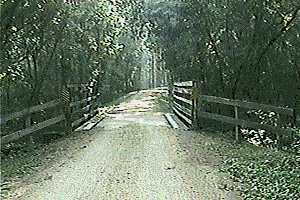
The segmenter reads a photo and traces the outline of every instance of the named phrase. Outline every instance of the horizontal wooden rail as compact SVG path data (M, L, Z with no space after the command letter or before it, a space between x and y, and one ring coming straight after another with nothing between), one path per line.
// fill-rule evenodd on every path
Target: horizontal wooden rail
M192 117L192 110L183 106L179 104L174 101L175 102L173 102L175 107L176 107L180 110L186 115L188 115L191 119Z
M180 82L174 83L174 86L177 87L193 87L193 81L187 81L185 82Z
M55 100L39 105L24 109L24 110L13 113L10 114L5 117L4 116L2 120L1 118L0 124L3 124L13 119L21 117L25 115L40 111L46 109L48 109L52 107L58 106L61 103L57 100Z
M170 124L172 128L177 129L179 129L179 127L177 123L173 118L170 113L166 113L165 115L164 113L165 118L169 124Z
M37 131L49 126L57 123L64 120L64 115L60 115L56 117L31 126L25 129L6 135L2 137L1 138L1 144L7 143L18 139L22 137Z
M182 88L174 87L174 92L175 92L183 94L187 94L191 95L192 93L192 88L187 88L189 89L185 88Z
M230 117L208 112L198 111L199 115L204 118L216 120L235 125L252 128L259 129L267 130L277 132L286 133L290 133L292 132L288 129L286 129L265 124L261 124L256 122L252 122L240 119L237 119Z
M238 108L244 108L250 110L260 110L266 112L273 112L277 114L284 115L290 117L290 123L294 125L299 126L300 122L300 117L295 109L257 103L239 100L227 99L227 98L205 95L201 95L200 96L201 92L199 88L200 85L196 82L190 81L179 83L174 83L173 92L172 91L173 99L173 103L172 107L174 112L180 119L189 124L193 126L197 126L201 125L201 121L199 121L199 117L223 122L235 125L235 136L236 140L239 140L239 126L244 127L269 131L274 132L276 136L279 143L280 143L280 134L289 134L292 132L291 129L280 126L271 125L263 123L239 119L239 115ZM215 103L224 105L233 106L234 117L225 116L221 114L206 112L204 107L206 102L209 103Z
M173 97L178 100L183 102L192 106L193 105L192 100L189 100L185 98L181 97L178 96L174 94Z
M233 100L225 98L217 97L214 96L200 95L199 100L202 101L206 101L212 103L217 103L234 106L246 108L251 109L267 111L271 111L281 114L287 115L293 117L294 113L294 110L290 108L286 108L273 106L269 105L256 103L238 100Z
M0 116L0 125L4 124L7 122L16 118L23 118L25 123L25 128L12 133L4 133L1 137L1 144L7 143L13 141L47 127L62 121L66 122L63 124L65 133L71 133L72 129L89 119L97 113L97 109L93 110L93 104L97 98L101 95L98 93L93 96L77 101L70 103L70 99L75 98L79 98L83 95L92 95L93 88L87 84L72 84L62 89L61 94L61 99L54 100L43 104L30 107L14 113L8 115L4 117ZM31 114L37 112L56 106L60 106L59 113L57 117L51 118L37 124L32 125L33 119ZM73 121L74 115L80 113L79 119ZM79 108L81 104L85 104L83 108ZM84 91L92 91L89 93ZM72 109L72 107L76 107ZM61 115L59 114L64 113Z
M183 114L181 113L177 107L173 107L173 110L176 115L180 118L184 120L182 121L184 121L190 125L192 125L192 120L187 117Z
M175 114L176 115L183 121L190 126L192 126L193 122L193 100L191 100L192 96L193 86L193 81L185 81L187 82L175 83L174 82L173 93L172 91L173 97L173 105L172 107Z

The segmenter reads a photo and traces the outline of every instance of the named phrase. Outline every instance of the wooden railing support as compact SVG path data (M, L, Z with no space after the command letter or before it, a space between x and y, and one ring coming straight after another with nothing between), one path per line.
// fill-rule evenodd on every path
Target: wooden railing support
M31 115L28 111L28 114L25 119L25 128L27 128L31 127ZM32 135L29 136L29 141L30 143L34 143L34 140Z
M193 81L192 92L192 126L194 129L197 128L197 98L198 100L197 93L197 82L195 81Z
M298 99L296 101L296 105L294 111L294 123L296 127L300 128L300 95L298 95ZM299 87L299 91L300 93L300 89Z
M237 143L239 140L239 126L237 125L235 125L235 139ZM239 119L238 116L238 107L236 106L234 106L235 119L238 120Z
M175 114L176 115L190 128L195 128L194 123L196 123L196 119L195 121L196 115L196 99L193 99L193 82L191 81L186 81L188 82L174 83L172 91L172 95L173 103L172 108Z
M192 94L192 111L193 127L194 129L198 129L199 127L199 114L198 116L199 110L203 109L202 108L200 96L201 92L200 85L198 81L193 81Z
M70 102L71 100L69 88L65 87L62 90L61 96L61 100L62 104L63 112L65 119L65 133L68 134L72 133L72 128L71 111Z
M195 96L196 100L196 102L195 107L196 105L195 112L196 126L195 128L199 129L203 128L204 125L203 122L199 121L201 120L200 117L199 113L202 111L204 111L204 105L203 101L201 97L202 90L201 87L200 82L196 82L195 84L195 88L193 90L193 96Z

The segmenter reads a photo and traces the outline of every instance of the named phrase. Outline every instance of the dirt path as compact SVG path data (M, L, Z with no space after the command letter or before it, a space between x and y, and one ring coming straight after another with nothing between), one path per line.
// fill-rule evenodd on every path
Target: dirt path
M95 128L88 133L91 137L89 143L62 164L47 172L48 178L38 182L29 184L19 188L15 193L20 195L12 199L45 200L132 200L136 199L143 200L185 200L197 199L201 200L238 199L233 192L220 189L224 186L223 178L214 165L218 163L218 159L207 155L204 151L201 161L193 159L188 149L183 146L185 135L190 133L186 131L176 131L170 128L161 113L156 111L154 101L157 95L150 91L142 91L135 95L129 102L121 104L117 110Z

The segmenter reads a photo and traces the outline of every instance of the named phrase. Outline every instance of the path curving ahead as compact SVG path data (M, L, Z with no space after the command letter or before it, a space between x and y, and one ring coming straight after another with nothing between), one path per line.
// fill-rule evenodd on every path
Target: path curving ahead
M155 100L158 96L157 92L149 90L137 93L127 102L121 104L117 110L88 133L92 135L90 143L79 151L62 165L51 171L48 179L25 186L26 192L16 199L29 200L140 200L190 200L194 199L205 200L236 199L235 195L231 192L219 189L222 182L222 178L213 164L205 160L197 164L180 144L180 135L191 134L187 131L172 130L168 125L162 114L156 110Z

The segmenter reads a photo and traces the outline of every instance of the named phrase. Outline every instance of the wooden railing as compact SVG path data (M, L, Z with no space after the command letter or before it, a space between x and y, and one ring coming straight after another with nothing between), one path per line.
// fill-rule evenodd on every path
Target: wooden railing
M63 131L68 133L74 130L89 119L97 114L97 107L96 103L99 99L99 93L92 96L93 92L88 92L87 85L78 84L76 85L70 85L61 91L61 98L54 100L48 102L43 104L30 107L20 111L9 114L5 116L1 116L0 121L1 128L6 125L10 121L20 119L25 119L25 128L18 130L14 132L5 134L1 130L1 144L3 144L17 140L23 137L34 133L40 130L58 123L65 121ZM51 109L54 108L58 111L56 116L54 117L32 125L32 114L35 113ZM81 100L79 96L85 96ZM73 91L78 92L77 94Z
M196 114L195 111L195 101L192 99L193 83L192 81L187 81L189 82L175 83L174 85L172 93L173 101L173 103L172 107L175 114L184 122L189 126L192 126L195 121Z
M279 115L284 115L288 117L292 126L299 126L299 115L298 117L295 109L290 108L278 107L270 105L262 104L251 102L238 100L234 100L215 96L201 95L201 92L195 81L186 81L188 82L175 83L173 86L172 97L173 95L173 109L174 113L188 125L191 127L195 126L200 123L199 120L204 118L219 121L225 123L231 124L235 126L236 140L240 139L239 138L239 126L244 127L256 129L260 129L270 131L275 133L278 137L283 134L287 134L291 133L291 130L281 126L275 126L267 124L256 122L251 121L239 118L239 108L243 108L251 110L259 110L269 112L273 112ZM205 103L213 103L225 105L229 106L233 106L234 117L232 117L205 111Z

